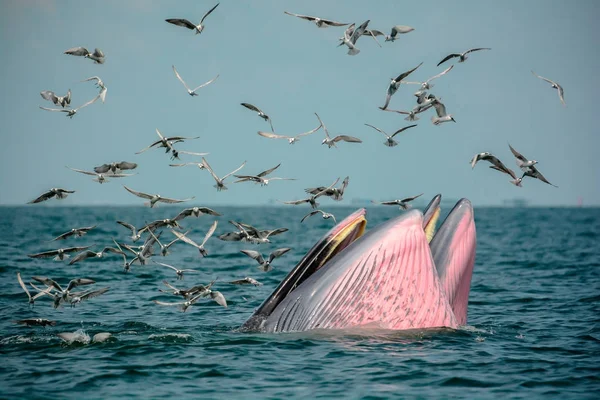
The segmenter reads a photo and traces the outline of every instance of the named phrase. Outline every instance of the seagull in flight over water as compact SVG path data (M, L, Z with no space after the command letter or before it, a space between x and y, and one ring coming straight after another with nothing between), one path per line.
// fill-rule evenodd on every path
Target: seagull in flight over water
M245 160L238 168L227 174L221 178L218 177L214 172L204 157L202 157L202 165L203 164L205 169L208 170L216 182L217 183L213 186L218 190L216 191L228 190L224 183L224 180L228 177L234 174L245 166L246 162Z
M126 186L123 187L128 191L138 197L150 200L150 202L144 204L152 208L154 207L156 203L161 202L169 204L173 204L185 202L192 200L196 197L195 196L185 199L180 200L163 197L158 194L149 194L135 191L131 189Z
M69 194L75 193L75 191L72 191L60 188L53 188L48 191L44 193L37 198L29 202L28 203L28 204L32 204L41 202L46 201L54 197L58 199L62 199L66 198Z
M423 195L423 193L420 194L412 197L411 197L389 201L380 202L378 203L374 201L372 202L376 204L389 205L398 205L401 210L407 210L411 208L410 202Z
M210 84L216 80L219 76L219 75L208 81L193 89L190 89L189 87L179 74L174 65L172 67L175 74L178 80L183 84L187 91L190 96L199 96L196 92L197 90Z
M205 27L203 23L206 17L212 13L219 5L221 3L218 3L208 11L202 18L198 25L193 24L193 23L186 19L172 18L174 19L166 19L165 21L172 24L190 29L195 31L195 34L201 34Z
M324 129L326 136L325 140L323 138L322 144L328 145L328 148L337 147L335 144L336 142L343 141L351 143L362 143L362 140L355 137L350 136L346 135L339 135L331 138L326 127L316 112L315 114L320 122L320 126Z
M402 83L402 80L409 76L413 72L421 66L422 62L414 68L408 71L402 73L395 78L391 78L391 82L388 86L387 91L385 103L383 107L380 107L380 109L385 110L388 106L392 96L396 93Z

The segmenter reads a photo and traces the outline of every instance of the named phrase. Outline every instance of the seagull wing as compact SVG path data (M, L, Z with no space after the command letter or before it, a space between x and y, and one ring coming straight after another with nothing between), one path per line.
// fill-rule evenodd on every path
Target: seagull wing
M149 194L141 192L138 192L131 189L126 186L124 186L125 189L132 194L133 194L141 198L148 199L152 199L153 196ZM126 225L121 224L124 226Z
M68 112L71 110L65 109L54 109L40 106L39 108L47 111L60 112Z
M172 68L177 78L184 86L189 92L190 90L190 89L186 83L182 78L176 69L174 65L172 65Z
M95 281L91 279L82 278L78 278L76 279L72 279L69 283L67 287L66 291L69 291L74 288L78 286L88 285L97 283Z
M307 214L301 219L301 223L305 221L304 220L311 216L312 216L320 212L323 212L319 210L314 210Z
M162 197L157 201L169 204L173 204L185 202L195 199L195 196L192 196L194 197L183 199L175 199L163 197Z
M451 65L451 66L442 72L428 79L426 82L427 83L440 77L444 75L451 70L454 66L455 65Z
M346 135L337 135L333 140L333 142L337 142L342 141L353 143L362 143L362 140L358 138Z
M196 28L196 26L192 23L186 19L180 19L174 18L176 19L166 19L165 21L172 24L190 29L191 30L197 29Z
M269 263L273 261L274 259L279 257L291 250L291 248L280 248L275 250L270 254L269 259Z
M410 202L423 195L423 193L420 194L412 197L409 197L401 200L402 203Z
M57 102L57 97L54 92L50 91L43 91L39 93L45 100L52 101L55 105Z
M322 19L320 20L325 24L329 26L334 26L336 27L348 25L348 23L343 23L330 20Z
M437 100L432 103L433 106L436 110L437 115L441 118L447 115L446 109L444 104Z
M257 175L259 177L263 177L268 175L277 169L282 164L280 163L274 167L269 169L262 172Z
M201 247L203 247L211 236L213 235L217 227L218 223L219 222L215 220L207 232L201 244Z
M399 203L399 201L397 200L393 200L391 201L384 201L379 203L379 204L386 205L398 205Z
M74 47L64 51L64 55L65 54L76 56L85 56L90 54L88 50L84 47Z
M277 139L289 139L292 137L288 136L280 135L274 133L261 131L258 131L258 135L268 138Z
M251 104L247 103L241 103L242 106L246 107L246 108L259 113L262 113L262 111L257 107Z
M80 261L84 260L88 258L94 257L98 256L96 252L90 250L86 250L78 254L72 259L70 260L69 265L72 265Z
M414 68L399 75L395 80L395 81L399 83L400 82L405 78L408 76L422 65L422 62Z
M219 74L212 79L204 83L193 89L193 91L195 91L210 84L216 80L219 76Z
M509 147L514 156L519 160L523 162L527 162L528 160L527 158L522 155L522 154L517 151L509 144Z
M205 18L209 15L218 7L220 3L218 3L207 12L205 14L202 18L200 22L200 24L202 24Z
M121 221L117 221L115 222L130 230L134 233L137 231L135 227L131 224Z
M154 303L163 306L178 306L183 305L186 303L184 302L179 302L173 303L165 302L157 300L153 300Z
M20 272L17 272L17 278L20 285L27 295L31 302L32 297L30 293L24 283L21 277Z
M92 104L98 100L98 99L102 96L98 95L97 96L90 100L84 104L80 106L75 108L75 110L79 110Z
M465 55L472 52L483 50L491 50L491 48L473 48L468 50L463 53Z
M213 177L216 182L218 182L220 181L219 177L215 174L211 167L208 163L204 157L202 157L202 163L205 169L209 171L209 172Z
M88 175L92 176L96 176L97 174L97 173L89 171L86 171L69 167L66 168L68 168L76 172L77 172Z
M562 87L558 84L556 84L556 85L558 89L558 94L561 102L565 107L566 105L566 104L564 100L564 91Z
M284 204L297 205L307 202L308 202L311 200L309 199L303 199L299 200L289 201L285 201L281 202Z
M367 20L357 28L353 31L352 35L350 38L350 43L355 44L358 39L365 31L370 21L371 20ZM341 25L336 25L339 26L343 26ZM342 25L346 25L348 24L344 24Z
M324 125L319 125L318 127L307 132L302 133L295 136L295 138L306 136L314 133L318 131Z
M109 290L109 286L104 288L87 292L79 296L81 300L82 301L91 299L99 296L105 293Z
M183 234L174 230L171 230L171 233L175 235L177 237L184 242L189 244L197 248L201 247L195 242L191 239L186 236L186 234Z
M102 174L108 172L110 169L110 165L108 164L103 164L103 165L95 167L94 166L94 171L97 173Z
M48 191L44 193L37 198L27 203L30 204L42 202L48 200L56 195L57 194L52 191Z
M237 172L243 168L245 166L246 162L245 160L239 167L229 173L224 176L223 176L222 180L224 180L231 175Z
M402 128L398 130L394 133L391 136L392 139L393 137L407 129L417 126L418 125L414 124Z
M447 56L438 63L437 66L439 66L446 61L452 58L456 57L460 57L460 54L459 54L454 53Z
M309 16L297 14L292 13L285 11L283 12L288 15L293 16L310 21L313 21L317 18L315 17Z
M365 125L370 127L385 135L387 137L389 137L384 131L372 125L368 124L365 123Z
M517 179L517 177L514 172L510 169L505 167L505 168L500 167L495 165L492 165L488 168L494 169L503 173L509 174L513 179Z
M177 272L179 270L173 266L163 263L159 262L153 260L153 261L155 264L163 266L171 269Z
M241 252L251 258L255 259L258 263L263 264L265 263L265 261L261 253L258 252L253 250L242 250L239 252Z
M317 113L315 113L320 123L320 126L324 129L327 139L331 139L330 138L328 131L326 127L323 123L321 119Z

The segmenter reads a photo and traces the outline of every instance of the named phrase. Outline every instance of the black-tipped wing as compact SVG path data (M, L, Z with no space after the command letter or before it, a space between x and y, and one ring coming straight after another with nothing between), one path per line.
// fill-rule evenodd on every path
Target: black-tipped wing
M447 56L438 63L437 66L439 66L443 63L451 59L452 58L456 57L460 57L460 54L459 54L454 53Z
M393 137L407 129L418 126L415 124L414 124L402 128L398 130L391 135L391 138L393 138Z
M202 18L200 22L202 24L206 17L212 13L219 5L221 3L218 3L207 12L205 14Z
M422 62L414 68L399 75L398 76L395 80L396 82L400 82L401 81L408 76L422 65Z
M188 20L186 19L179 19L175 18L177 19L166 19L165 21L172 24L182 27L188 28L188 29L192 30L196 29L196 25L195 25Z

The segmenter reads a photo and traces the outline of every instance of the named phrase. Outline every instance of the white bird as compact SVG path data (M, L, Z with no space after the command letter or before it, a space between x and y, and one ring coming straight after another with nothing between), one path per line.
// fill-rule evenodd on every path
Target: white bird
M81 246L79 247L62 248L58 249L44 252L33 254L29 254L28 257L35 258L49 258L53 257L53 261L61 261L70 257L68 253L79 252L85 250L92 246Z
M429 90L435 86L434 84L430 82L444 75L450 71L454 66L455 65L451 65L450 67L438 74L430 78L423 82L403 82L406 84L416 84L420 85L420 91L422 91Z
M169 253L170 255L169 248L176 242L181 240L182 239L178 237L167 244L165 245L162 244L159 239L154 233L153 229L148 229L148 231L155 241L160 246L161 250L161 256L166 257ZM185 235L190 232L188 231L183 234L184 235Z
M44 193L37 198L27 203L28 204L40 203L41 202L46 201L54 197L58 199L65 199L68 195L69 194L75 193L75 191L63 189L61 188L51 188L50 190Z
M404 83L402 80L409 76L413 72L421 66L422 62L414 68L408 71L402 73L395 78L391 78L391 80L386 91L386 98L384 106L379 108L383 110L387 109L392 96L396 93L402 83Z
M263 119L267 122L269 122L271 129L273 132L275 131L273 127L272 122L269 116L265 114L262 110L255 106L251 104L247 103L241 103L241 105L250 110L257 112L259 117Z
M123 170L129 170L137 168L137 165L138 164L124 161L119 162L113 162L109 164L103 164L94 168L94 172L103 174L110 171L114 174L120 173Z
M107 89L100 77L96 76L94 76L81 81L84 82L94 80L96 81L96 85L100 90L99 96L104 104L105 100Z
M90 171L86 171L69 167L67 165L67 168L79 173L91 176L95 176L96 177L92 180L101 184L102 184L106 182L109 182L108 177L113 178L120 178L133 176L136 174L132 174L114 173L108 174L98 173Z
M281 256L291 250L290 248L281 248L275 250L269 255L268 260L264 259L261 253L253 250L241 250L241 254L242 253L255 260L259 263L259 267L262 271L269 272L272 268L272 264L273 260Z
M432 115L431 120L434 125L438 125L442 123L451 121L456 122L452 115L453 114L447 114L446 110L445 105L438 100L436 99L432 104L436 111L437 115L437 117Z
M194 207L185 209L178 214L173 220L175 221L179 221L187 217L192 216L198 218L203 215L221 216L221 214L207 207Z
M220 75L218 75L212 79L204 83L193 89L190 89L186 83L181 77L176 69L174 65L172 67L175 74L178 80L183 84L187 91L190 96L199 96L196 92L197 90L210 84L216 80L219 76Z
M156 127L156 132L159 137L159 139L154 142L150 145L139 151L135 154L140 154L158 145L158 147L162 147L166 148L166 153L173 150L172 144L182 142L186 140L192 140L200 138L198 137L184 137L178 136L168 137L164 137Z
M231 284L238 285L246 285L250 284L256 286L260 286L264 285L260 282L254 279L249 277L245 277L245 278L237 280L232 281L228 282Z
M423 195L423 193L420 194L415 196L402 199L389 201L379 202L378 204L387 205L398 205L401 210L407 210L411 208L410 202ZM373 203L377 204L374 200Z
M197 248L202 256L205 257L209 254L208 253L205 248L205 245L208 240L214 233L216 229L218 223L219 222L215 220L207 232L201 244L199 245L191 239L186 236L187 235L176 231L171 231L174 235L184 242L189 244Z
M304 220L312 216L318 214L316 213L320 213L322 214L322 218L326 220L327 219L333 219L334 223L338 223L337 222L334 215L330 213L328 213L318 209L316 209L307 214L301 219L301 223L305 221Z
M400 129L395 132L391 135L388 135L387 133L380 129L374 126L369 124L364 124L380 132L386 136L386 140L383 144L389 147L393 147L397 145L398 143L392 138L398 134L402 132L407 129L417 126L416 124L407 126Z
M126 228L130 230L132 235L131 236L130 238L135 242L139 240L141 238L141 234L137 231L136 227L131 224L121 221L116 221L117 223Z
M141 198L150 200L150 202L144 204L150 206L148 207L153 208L157 202L161 202L165 203L170 204L180 203L189 201L195 198L195 196L185 199L180 200L163 197L158 194L149 194L135 191L131 189L124 185L124 187L127 191Z
M315 195L322 192L322 195L330 197L336 201L340 201L343 199L343 195L349 183L349 175L343 181L340 188L330 188L332 187L326 188L321 186L314 188L309 188L305 189L305 192L311 194Z
M465 62L468 57L467 55L472 52L483 50L491 50L491 48L474 48L466 51L462 53L454 53L450 54L440 61L437 65L438 66L445 62L446 61L452 58L458 57L459 58L458 62Z
M256 175L235 175L233 176L239 179L233 183L237 183L251 181L259 184L262 186L267 186L271 180L297 180L294 178L268 177L266 177L282 164L278 164L278 165L274 167L267 170L263 171Z
M335 182L328 187L323 187L323 189L313 194L309 197L304 199L291 201L286 201L282 202L283 204L298 205L303 203L307 203L311 205L311 208L316 209L318 208L319 204L316 200L317 198L333 188L338 182L340 178L337 178Z
M72 236L79 237L81 237L88 233L88 232L96 227L96 225L92 225L94 226L75 228L71 229L68 231L58 236L51 240L50 241L64 240Z
M175 271L178 280L183 280L184 278L184 273L187 272L198 272L197 270L189 269L179 269L171 265L155 261L154 262L154 263L171 269Z
M328 145L328 148L337 147L335 144L336 142L343 141L351 143L362 143L362 140L355 137L350 136L346 135L339 135L332 138L329 135L328 131L326 127L316 112L315 114L324 130L326 135L326 139L323 139L322 144Z
M55 105L56 105L60 104L63 108L69 106L71 102L71 91L70 88L65 96L58 96L52 91L44 91L40 92L40 95L46 100L52 101Z
M559 97L560 100L563 105L566 106L566 104L564 100L564 91L561 85L551 80L538 75L533 71L531 71L533 75L551 84L551 87L557 89Z
M17 272L17 277L19 284L28 296L28 302L30 306L34 305L36 299L40 297L49 293L52 289L51 287L39 292L33 296L30 293L23 281L21 277L20 272Z
M205 27L203 23L206 17L212 13L219 5L221 3L218 3L208 11L202 18L198 25L193 24L193 23L186 19L166 19L165 21L172 24L190 29L195 31L195 34L201 34Z
M72 118L79 110L92 104L97 101L100 97L100 95L98 95L86 103L78 107L71 109L54 109L40 106L41 109L48 111L59 112L63 112L67 113L66 116Z
M224 183L224 180L230 176L234 174L245 166L246 162L245 160L237 169L236 169L220 178L216 175L204 157L201 159L205 169L208 170L216 182L217 183L213 186L218 190L216 191L228 190Z
M348 25L348 23L343 23L317 17L303 15L291 13L286 11L284 11L285 14L303 19L309 21L314 22L318 28L326 28L332 26L336 27Z
M96 48L92 54L84 47L76 47L74 48L70 48L63 53L66 54L76 56L83 56L84 58L88 58L94 60L94 63L99 64L103 64L105 61L105 55L100 49Z
M349 49L347 55L356 55L361 51L356 47L356 43L358 39L365 31L370 21L371 20L367 20L357 28L350 32L351 27L346 30L344 34L344 39L343 37L342 43L346 45Z
M302 133L294 136L279 135L274 133L268 132L258 131L259 135L267 138L276 139L287 139L289 143L289 144L293 144L300 140L299 138L305 136L312 134L318 131L322 126L323 125L319 125L318 127L307 132Z
M397 25L391 28L391 30L390 35L386 35L385 37L385 41L395 41L398 34L405 34L410 32L414 30L415 29L409 26L399 25Z
M106 253L110 253L122 255L124 259L124 262L126 262L126 256L119 246L119 248L109 247L105 247L99 252L95 252L90 250L86 250L80 253L73 257L69 263L70 266L80 261L82 261L88 258L103 258Z

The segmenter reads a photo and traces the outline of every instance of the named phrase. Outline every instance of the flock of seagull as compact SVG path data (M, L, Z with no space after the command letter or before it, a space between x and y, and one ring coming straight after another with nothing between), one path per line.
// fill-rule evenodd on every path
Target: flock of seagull
M200 258L208 256L207 243L214 234L218 225L217 219L200 239L191 239L195 235L189 230L184 231L180 223L187 218L207 216L217 217L222 215L207 207L192 207L183 209L173 217L157 220L138 228L126 221L115 221L130 232L129 243L112 238L112 244L99 251L91 250L92 245L65 247L28 255L33 258L49 258L59 261L70 259L70 265L93 259L115 256L122 257L124 271L128 273L133 265L154 265L174 272L177 281L184 279L184 275L199 272L193 269L182 268L153 260L155 256L168 256L176 243L184 243L197 249ZM405 121L419 121L418 115L432 108L436 111L430 118L434 125L456 121L439 97L430 92L434 85L433 81L447 75L456 65L451 66L424 81L405 81L420 68L421 64L390 79L381 110L406 115ZM217 175L205 157L209 153L199 153L176 149L174 146L199 137L165 136L156 128L157 139L135 154L140 154L152 149L163 149L174 161L182 154L201 157L199 162L168 164L172 167L194 166L212 175L217 191L228 190L226 180L232 176L237 179L233 183L251 182L265 187L274 180L295 180L295 178L270 176L281 164L254 174L237 174L245 166L246 161L225 175ZM52 298L54 309L66 303L72 307L106 293L110 287L75 291L77 287L93 285L95 281L85 278L72 278L65 288L49 277L33 276L27 286L17 271L17 279L31 306L40 298ZM381 47L377 37L382 35L386 42L394 42L402 35L412 32L414 28L402 25L392 26L389 35L380 30L369 28L369 19L358 26L319 17L297 14L285 11L287 15L312 22L319 28L347 26L338 46L348 46L348 54L354 56L360 53L356 43L362 36L369 36ZM169 302L154 300L157 305L179 307L183 312L203 299L211 299L223 307L227 307L225 296L213 288L217 280L204 285L197 285L188 289L178 288L166 281L162 281L168 290L160 289L161 293L179 297L179 301ZM329 148L338 146L341 142L362 143L361 139L346 135L331 136L321 117L315 113L319 126L305 132L293 135L284 135L276 133L270 116L253 104L242 102L241 106L253 112L270 125L271 131L258 131L259 136L269 139L285 139L291 144L322 129L325 135L321 143ZM334 215L321 209L317 199L327 197L335 201L341 201L350 181L347 176L338 187L339 178L328 186L305 188L306 198L280 202L287 205L309 205L312 210L302 218L301 222L315 215L337 222ZM511 183L520 187L525 176L553 185L537 170L537 161L528 159L509 145L518 167L523 172L520 177L490 152L477 153L471 161L472 169L481 160L492 164L490 168L511 176ZM219 240L244 242L253 244L270 243L270 237L287 232L288 228L262 229L240 222L228 221L235 229L217 236ZM94 81L99 91L97 96L78 107L71 108L71 89L63 97L46 90L41 92L41 97L61 108L39 107L46 111L62 112L72 118L82 109L100 100L106 101L107 87L99 76L93 76L82 81ZM124 172L138 169L138 163L122 161L102 164L89 171L68 167L75 172L95 177L94 181L103 184L110 178L126 178L135 174ZM419 85L415 93L416 105L409 111L387 109L391 101L402 85ZM286 247L274 250L265 258L261 252L253 250L240 250L243 254L255 260L260 271L271 271L275 260L292 249ZM147 201L146 205L152 208L159 203L176 204L187 202L195 198L176 199L135 190L124 185L126 191ZM205 19L219 7L219 3L206 12L198 24L179 18L166 19L167 23L192 30L197 35L206 30ZM63 52L69 55L87 58L100 65L105 63L105 54L97 47L92 53L84 47L75 47ZM72 228L49 241L54 242L81 238L97 226ZM53 188L28 203L40 203L53 198L63 199L76 191L60 188ZM397 147L396 135L418 125L412 124L401 128L390 134L370 124L364 124L385 136L384 146ZM198 96L198 91L216 80L219 75L192 89L173 66L173 72L191 97ZM460 63L465 62L470 54L491 48L473 48L460 53L450 53L436 65L455 59ZM420 195L382 202L378 204L397 206L402 210L408 210L412 201ZM53 326L56 322L40 318L20 320L16 323L32 326ZM535 76L549 83L557 91L561 102L565 105L563 88L557 83L532 72ZM245 277L227 283L238 285L262 285L255 278Z

